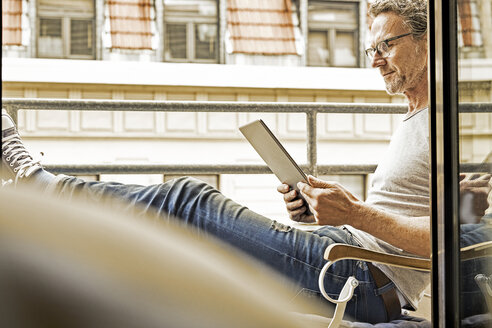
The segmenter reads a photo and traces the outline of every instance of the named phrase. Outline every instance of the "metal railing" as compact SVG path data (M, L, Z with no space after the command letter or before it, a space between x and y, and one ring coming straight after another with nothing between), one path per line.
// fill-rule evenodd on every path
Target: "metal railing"
M53 99L4 98L1 106L6 109L16 121L18 110L34 110L109 111L174 112L214 112L247 113L253 112L262 113L304 113L306 117L307 163L299 166L307 173L316 175L331 174L360 174L364 175L374 172L376 165L317 165L317 113L401 114L406 112L408 107L404 104L370 104L348 103L326 103L318 102L314 103L298 102L225 102L203 101L140 101L118 100L89 100ZM52 165L46 166L51 172L77 175L114 173L121 174L258 174L272 173L266 165L190 164L96 164L78 164L76 165ZM460 105L460 111L469 113L484 112L492 113L492 103L468 103ZM491 171L491 165L485 164L462 164L462 171L468 172L479 171Z

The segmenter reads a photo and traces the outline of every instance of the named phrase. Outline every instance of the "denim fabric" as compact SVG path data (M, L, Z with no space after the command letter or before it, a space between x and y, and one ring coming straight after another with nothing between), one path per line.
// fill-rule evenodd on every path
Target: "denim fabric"
M70 195L76 191L81 191L83 196L95 201L101 200L105 195L124 200L128 210L139 212L156 211L164 220L171 216L197 228L197 230L216 237L256 258L292 280L299 288L299 293L313 295L318 298L322 298L318 286L318 276L324 263L323 254L327 246L333 243L356 244L348 231L330 226L323 227L315 232L305 232L268 219L229 199L209 185L192 178L181 178L162 184L149 186L127 185L117 183L95 182L86 182L71 176L61 180L57 187L57 191L64 195ZM355 276L360 282L353 298L347 305L346 313L358 321L373 322L387 321L385 308L381 298L378 294L366 265L358 261L346 260L335 263L327 273L325 280L325 290L336 299L349 276Z
M475 315L488 312L486 301L484 296L474 278L478 274L483 274L487 276L492 275L492 262L489 256L465 261L461 261L460 269L461 273L460 277L461 283L460 289L461 307L461 317L466 318ZM460 247L464 247L487 241L492 240L492 214L488 214L477 224L464 224L460 225Z

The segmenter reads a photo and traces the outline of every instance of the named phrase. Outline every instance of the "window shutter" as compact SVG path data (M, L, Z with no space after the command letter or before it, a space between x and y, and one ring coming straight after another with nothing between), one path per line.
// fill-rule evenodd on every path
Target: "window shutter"
M200 59L212 59L216 58L217 32L217 25L209 24L196 24L195 27L195 58Z
M345 67L352 67L357 66L356 47L357 42L356 37L356 33L351 31L337 31L336 33L334 57L334 66Z
M165 45L167 57L175 59L187 59L187 24L166 24L166 32Z
M38 53L38 57L59 58L64 56L63 36L62 25L62 18L40 18L39 21Z
M325 66L329 65L329 53L327 36L327 32L323 31L310 31L308 35L308 61L309 65L314 66Z
M93 42L92 38L93 20L71 19L70 24L70 55L93 55Z

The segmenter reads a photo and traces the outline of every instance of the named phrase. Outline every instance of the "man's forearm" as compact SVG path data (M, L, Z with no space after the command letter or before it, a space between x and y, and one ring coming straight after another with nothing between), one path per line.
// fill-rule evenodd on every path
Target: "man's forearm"
M374 236L408 252L425 257L429 257L431 252L430 241L430 217L409 217L392 214L378 210L363 203L360 203L357 215L353 216L357 218L350 224L356 228L364 231Z

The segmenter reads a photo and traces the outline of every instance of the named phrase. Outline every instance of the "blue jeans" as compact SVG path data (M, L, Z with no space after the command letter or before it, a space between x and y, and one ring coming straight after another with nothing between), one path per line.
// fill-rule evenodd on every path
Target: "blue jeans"
M474 279L477 274L484 274L488 276L492 274L492 262L489 256L465 261L461 261L460 272L460 278L461 284L460 288L461 310L461 317L464 318L480 313L486 313L489 312L485 298ZM481 222L477 224L464 224L460 225L460 247L464 247L487 241L492 240L492 214L488 214L482 218Z
M323 258L324 251L330 244L339 243L356 245L350 233L343 229L326 226L315 232L305 232L266 218L227 198L212 187L198 180L191 178L181 178L162 184L149 186L127 185L118 183L96 182L88 182L69 176L58 184L57 191L66 196L80 190L82 195L96 201L105 196L111 196L117 199L123 199L128 211L155 211L164 219L173 217L223 241L248 254L276 270L294 282L301 294L323 300L318 287L318 278L321 268L326 262ZM345 260L333 264L325 277L325 290L336 299L348 276L355 276L360 282L352 300L347 305L346 313L358 321L375 322L387 321L385 307L366 265L359 261Z
M341 228L326 226L314 232L301 231L264 217L229 199L209 185L192 178L180 178L163 184L148 186L131 185L103 182L88 182L72 177L68 177L59 183L56 190L66 196L78 191L84 196L96 201L108 196L123 200L128 211L145 213L149 211L155 212L163 219L173 217L194 227L199 231L213 236L250 255L292 280L299 287L299 293L325 301L318 288L318 277L322 267L327 262L323 258L324 251L330 244L337 243L357 245L349 232ZM346 313L356 320L374 323L387 321L387 315L380 293L390 285L377 289L365 262L353 260L343 260L331 266L325 277L325 289L330 296L336 299L348 277L355 276L360 282L352 299L347 305ZM472 293L472 299L478 300L472 303L466 302L465 316L477 313L479 291L470 275L484 267L473 260L466 262L462 276L466 278L464 294ZM462 225L461 243L462 247L490 239L490 224ZM468 300L470 295L464 295Z

